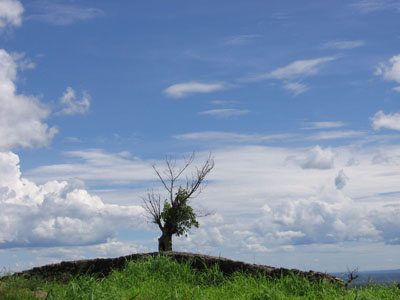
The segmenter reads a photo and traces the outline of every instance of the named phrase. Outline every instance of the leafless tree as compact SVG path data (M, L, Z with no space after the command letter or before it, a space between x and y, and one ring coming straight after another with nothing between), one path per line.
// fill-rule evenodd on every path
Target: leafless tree
M164 198L159 194L152 191L147 194L147 197L143 198L144 207L148 214L152 223L157 224L162 233L159 239L159 251L172 251L172 237L174 234L178 236L185 234L193 226L198 227L199 224L196 218L208 215L208 213L204 213L195 212L189 204L189 201L197 196L206 186L204 181L206 176L214 168L214 160L211 153L201 167L196 167L194 172L190 176L186 176L183 186L178 183L183 181L180 178L193 163L195 157L194 152L185 162L182 167L178 167L176 160L166 157L165 162L166 168L161 170L153 163L153 168L158 178L167 192L167 197Z
M359 277L358 272L359 272L359 268L357 267L355 268L351 270L350 271L349 267L346 276L347 274L347 280L345 281L345 285L348 286L355 280Z

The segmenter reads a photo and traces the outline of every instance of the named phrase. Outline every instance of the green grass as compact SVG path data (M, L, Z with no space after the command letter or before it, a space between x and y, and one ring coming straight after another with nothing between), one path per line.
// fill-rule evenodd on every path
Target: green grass
M236 273L230 276L225 276L219 271L218 266L213 267L201 272L193 269L189 263L181 264L168 257L161 256L156 258L147 258L137 262L129 262L123 271L114 271L106 278L98 278L91 276L80 276L72 279L67 283L46 282L41 280L27 279L13 277L0 281L0 300L7 299L36 299L32 291L48 291L47 299L71 299L75 300L108 299L135 299L139 300L150 299L237 299L260 300L274 299L278 300L291 299L340 299L365 300L400 299L400 290L395 285L383 286L369 286L362 289L346 289L338 285L320 282L312 284L307 280L293 275L278 279L268 279L261 275L252 276L241 273Z

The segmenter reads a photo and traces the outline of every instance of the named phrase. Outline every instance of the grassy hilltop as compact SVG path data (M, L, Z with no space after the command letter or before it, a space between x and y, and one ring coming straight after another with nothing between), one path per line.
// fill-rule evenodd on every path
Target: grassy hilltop
M145 257L138 261L131 261L127 263L124 269L111 272L107 277L101 277L90 275L75 276L66 282L57 282L34 278L26 279L16 276L11 276L0 281L0 300L11 299L69 299L73 300L86 299L135 299L139 300L150 299L245 299L253 300L272 299L352 299L400 299L400 289L394 284L386 286L368 286L362 289L346 289L343 285L321 281L312 283L304 277L295 275L289 275L278 278L268 278L262 274L251 275L241 272L236 272L228 276L221 272L217 264L202 271L193 268L190 262L180 263L170 257L164 256L157 257Z

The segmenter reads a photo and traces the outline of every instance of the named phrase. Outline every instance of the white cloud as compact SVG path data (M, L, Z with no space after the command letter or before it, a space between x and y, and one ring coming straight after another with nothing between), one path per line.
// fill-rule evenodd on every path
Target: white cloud
M31 20L37 20L56 25L69 25L76 22L88 20L98 17L103 16L104 12L100 9L96 8L91 8L70 4L66 4L58 3L54 1L44 0L40 0L32 3L30 7L35 12L25 18Z
M2 29L8 26L20 26L22 22L22 15L24 11L24 9L20 1L16 0L0 0L0 29Z
M142 207L133 205L127 206L103 203L99 197L90 195L86 190L77 188L66 182L50 181L42 185L38 185L22 177L19 168L19 159L16 154L9 152L0 152L0 211L0 248L33 247L71 245L86 245L104 243L109 239L115 236L117 227L140 227L144 220L142 216L144 212Z
M240 103L239 101L233 100L215 100L211 101L211 104L218 105L232 105Z
M230 109L216 109L199 112L200 115L208 115L213 116L219 118L230 118L228 117L243 115L249 113L249 111L248 110L244 110L236 109L228 108Z
M218 141L245 142L258 142L278 140L282 140L294 136L289 134L275 134L271 135L251 134L244 134L231 132L215 131L205 131L201 132L196 132L184 134L176 135L173 137L179 140L211 140Z
M323 57L321 58L295 61L288 65L284 67L279 68L267 74L260 76L260 79L286 79L301 78L310 76L315 75L319 72L321 67L328 62L332 61L336 59L335 57Z
M136 182L150 181L156 178L151 166L151 162L143 161L137 158L129 159L125 152L113 154L106 153L100 150L94 149L89 150L73 151L66 152L65 155L76 162L68 164L61 164L46 166L42 166L27 172L26 175L42 183L51 180L69 180L78 179L91 184L110 184L114 185L125 184L132 184Z
M79 101L76 97L75 91L70 87L67 87L66 92L65 92L60 100L60 102L63 107L63 108L60 113L63 114L71 115L78 114L83 114L89 110L90 106L90 96L87 92L83 92L82 95L82 99Z
M309 126L301 128L302 129L320 129L337 128L346 126L346 123L338 121L333 122L331 121L328 121L324 122L310 122L306 124Z
M377 241L381 240L381 233L377 228L377 222L369 217L374 214L373 210L366 209L357 205L353 200L343 195L340 191L336 190L325 189L313 197L291 201L286 200L279 204L271 205L269 211L265 211L265 219L261 221L260 226L270 226L274 228L273 232L279 233L280 231L297 233L286 237L283 243L294 245L302 244L325 243L330 244L345 241L349 241L372 240ZM275 236L277 242L280 243L280 236ZM385 213L390 216L388 209Z
M30 59L25 57L25 53L23 52L14 52L10 54L20 70L22 71L30 69L34 69L36 66L36 64Z
M308 137L307 138L311 140L319 140L338 139L353 138L362 136L366 133L359 131L347 130L349 131L322 131L312 135Z
M271 252L271 250L264 246L260 244L255 243L251 244L252 243L248 243L246 244L248 249L253 252Z
M334 181L336 188L340 190L344 188L344 187L347 183L349 179L346 175L343 170L340 170Z
M47 146L57 131L55 127L50 127L42 121L49 116L50 111L35 98L16 93L16 89L15 82L17 78L17 64L14 60L11 55L4 50L0 49L0 142L0 151L8 150L18 147Z
M400 113L391 113L385 114L384 112L380 110L371 118L373 129L378 130L382 128L385 128L395 130L400 130Z
M258 37L258 35L252 34L248 35L238 35L227 39L224 43L224 44L229 45L243 45L248 43L252 40Z
M334 166L334 160L335 154L330 147L324 149L319 146L316 146L310 150L304 158L288 158L293 159L304 169L332 169Z
M175 98L182 98L194 93L210 93L216 91L222 90L227 88L226 84L220 83L204 83L192 81L193 82L188 82L176 84L170 86L166 89L164 91L165 94L170 97Z
M12 254L10 256L18 255L18 262L13 262L12 260L8 260L8 265L4 266L4 268L11 271L11 273L49 264L59 263L63 261L80 260L85 259L118 257L136 253L145 253L155 249L150 249L140 244L136 241L117 241L114 239L110 239L103 243L94 245L82 246L64 246L27 248L0 249L3 252L7 251Z
M400 92L400 86L392 88L394 91L399 92Z
M144 253L149 251L146 247L132 243L128 243L124 240L123 242L114 240L111 240L106 243L90 246L95 254L95 258L102 257L106 258L124 256L129 255L135 253Z
M337 59L337 57L329 56L320 58L305 60L298 60L291 63L283 67L274 70L268 73L256 76L244 78L240 79L239 81L247 82L274 79L283 80L284 88L291 91L296 95L303 93L309 89L309 88L306 84L298 82L298 81L311 76L316 75L320 72L321 68L329 62Z
M400 154L400 146L389 146L381 148L349 146L334 148L293 148L256 146L236 147L231 145L227 147L220 147L212 150L217 165L209 175L207 188L192 202L195 207L199 205L217 213L216 215L200 219L200 228L191 231L188 239L174 239L174 249L218 254L221 249L230 249L248 254L247 259L251 260L254 253L260 253L267 249L277 254L284 247L291 249L294 245L307 244L326 244L361 241L371 243L395 244L400 230L400 222L397 217L400 212L398 187ZM70 169L81 166L75 175L89 178L97 173L110 173L108 181L100 178L105 189L110 186L110 191L107 197L120 205L124 201L133 201L138 190L132 187L132 183L140 177L140 165L133 176L127 169L121 173L116 172L114 165L133 164L133 162L114 154L99 152L81 152L79 156L86 159L70 165ZM334 183L341 170L345 170L345 176L352 179L346 181L346 188L338 189ZM120 198L120 190L112 192L112 186L118 181L126 185L126 200ZM57 178L62 169L55 168L50 172L52 166L47 166L48 174ZM385 157L386 163L375 164L372 159L378 154ZM143 178L154 179L151 168L143 169ZM209 153L198 153L197 157L200 161ZM97 185L99 183L81 178L85 183ZM347 164L352 159L359 162L356 164ZM142 181L141 186L149 187L148 183ZM141 162L148 166L151 162ZM85 168L91 170L85 174ZM156 238L152 243L157 244Z
M287 82L285 83L284 84L284 88L292 92L293 92L294 95L298 95L303 93L307 91L308 89L308 87L304 84L296 82Z
M376 71L375 74L377 75L381 75L383 76L385 80L394 81L400 83L400 55L396 55L391 58L388 63L382 63L378 66Z
M400 11L400 4L398 0L360 0L352 4L352 6L357 8L362 12L367 13L375 11L390 9L394 9Z
M321 47L324 48L329 48L333 49L346 50L364 46L365 44L366 43L362 40L353 40L349 41L330 41L326 43Z

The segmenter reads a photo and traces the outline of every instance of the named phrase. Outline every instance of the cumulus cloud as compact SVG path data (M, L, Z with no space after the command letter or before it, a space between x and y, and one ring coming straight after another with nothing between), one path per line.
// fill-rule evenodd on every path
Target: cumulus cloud
M304 169L330 169L334 167L334 160L335 154L330 147L324 149L319 146L314 146L316 147L312 148L304 158L289 158L289 160L293 159Z
M326 189L315 196L308 199L300 199L292 201L284 201L279 204L270 205L268 210L264 210L267 218L260 223L271 223L275 233L273 235L278 243L291 244L334 243L345 241L352 241L369 240L380 241L382 238L381 233L377 226L380 223L370 217L375 214L373 210L369 210L364 208L349 198L344 196L340 191ZM281 242L280 232L284 232L288 233ZM384 212L389 216L389 211Z
M16 0L0 0L0 30L8 26L20 26L22 22L22 15L24 11L24 9L20 1Z
M74 4L70 4L58 3L55 1L43 0L39 0L34 2L31 6L33 13L25 18L31 20L36 20L41 21L55 25L68 25L72 24L76 22L89 20L98 17L105 15L101 9L81 6Z
M10 150L17 147L47 146L58 130L54 127L50 127L42 121L49 116L50 111L35 98L16 93L16 89L15 82L17 78L17 64L11 55L4 50L0 49L0 142L0 151Z
M400 113L391 113L385 114L384 112L380 110L371 118L373 129L378 130L382 128L385 128L395 130L400 130Z
M228 117L243 115L249 113L249 111L248 110L244 110L229 108L227 109L216 109L199 112L200 115L208 115L213 116L217 118L230 118Z
M322 46L322 48L337 49L342 50L346 50L361 47L365 45L365 42L362 40L353 40L349 41L330 41L326 43Z
M75 92L72 87L67 87L66 91L65 92L60 100L60 102L63 107L63 108L60 113L63 114L71 115L78 114L83 114L89 110L90 106L90 96L87 92L83 92L82 95L82 99L79 101L76 96Z
M343 170L340 170L334 181L336 188L340 190L343 189L346 184L348 180L348 178L344 172Z
M398 189L400 148L395 145L382 148L367 147L362 149L350 147L326 148L316 147L311 150L302 148L256 146L236 147L231 145L227 147L220 147L213 150L217 166L208 176L209 184L203 193L193 202L195 206L199 204L211 211L218 212L215 215L200 219L200 228L191 230L189 238L174 239L175 250L194 251L217 254L224 249L248 254L247 259L251 260L253 254L261 254L267 251L280 252L282 248L293 249L294 245L325 244L364 241L362 242L395 244L400 231L400 224L398 217L400 210ZM119 203L131 201L137 191L131 185L142 176L150 180L154 179L151 168L146 169L140 164L133 168L135 160L127 160L126 155L110 154L99 151L87 151L79 154L80 160L72 164L58 165L53 169L47 165L48 176L59 177L58 173L70 168L71 172L77 167L82 166L74 175L88 183L97 185L99 181L85 180L91 176L103 177L101 183L104 188L111 187L107 198ZM339 189L334 183L341 170L345 170L345 176L352 179L346 181L345 188ZM121 198L121 190L112 191L112 186L117 182L126 186L126 194ZM373 159L377 154L386 157L387 162L380 164L374 164ZM125 164L130 166L119 173L118 168ZM199 160L208 155L208 153L198 153ZM298 168L308 161L310 168ZM293 157L295 164L287 162L287 157ZM156 238L148 243L153 246L157 244ZM107 179L96 173L109 174ZM151 162L140 162L148 167ZM91 171L87 173L83 172L86 167ZM352 159L359 163L347 163ZM310 156L322 157L313 160ZM331 159L334 155L334 165Z
M193 82L188 82L176 84L169 86L166 90L165 88L164 92L168 97L177 98L182 98L195 93L210 93L215 91L222 90L227 88L226 84L220 83L204 83L192 81Z
M390 58L388 63L381 63L377 68L375 74L378 75L382 75L385 80L394 81L398 83L400 83L400 55L397 55Z
M38 185L22 177L19 167L19 158L16 154L9 152L0 152L0 225L2 229L0 233L0 248L79 245L87 245L103 243L116 235L116 227L139 227L143 220L142 215L144 211L142 207L133 205L127 206L103 203L99 197L91 195L85 190L76 187L66 182L51 181L42 185Z
M12 253L18 255L18 262L13 262L12 260L8 260L4 268L11 271L11 273L29 269L48 264L58 263L64 261L78 260L94 258L105 258L125 256L134 253L141 253L150 252L151 250L135 241L118 241L114 239L109 239L107 242L95 245L75 246L63 246L32 248L26 248L0 249L0 251Z
M251 218L244 218L237 214L229 224L225 223L212 227L221 234L223 245L229 248L249 253L281 251L282 247L292 250L295 245L326 244L334 244L346 242L361 242L394 244L399 244L398 235L400 228L400 223L396 216L400 211L400 205L393 203L389 206L385 203L376 202L367 204L358 202L347 196L340 190L333 187L323 186L312 196L304 198L282 198L277 201L271 201L258 208L258 215L255 208ZM201 232L195 230L189 240L180 239L178 249L193 250L198 249L212 251L217 249L220 244L210 241L213 237L206 226L201 226Z

